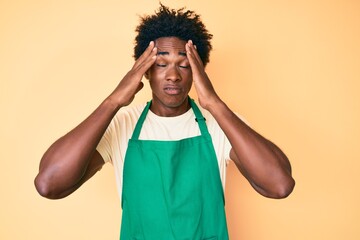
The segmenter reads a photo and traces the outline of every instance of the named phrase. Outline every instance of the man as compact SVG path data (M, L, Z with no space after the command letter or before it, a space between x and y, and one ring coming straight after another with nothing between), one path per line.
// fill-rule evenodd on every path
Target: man
M55 142L47 151L41 160L39 173L35 180L36 188L42 196L52 199L62 198L72 193L102 168L104 163L110 161L114 165L123 211L122 218L121 239L228 239L224 206L223 186L226 168L226 160L231 159L257 192L269 198L283 198L290 194L295 183L291 175L291 167L287 158L279 148L253 130L232 112L216 93L204 69L209 60L211 34L209 34L198 15L191 11L172 10L162 5L154 15L144 17L136 30L135 63L116 88L91 115L70 132ZM134 107L127 107L144 85L141 81L143 76L149 80L152 92L152 100L145 105ZM193 83L196 90L199 106L188 96Z

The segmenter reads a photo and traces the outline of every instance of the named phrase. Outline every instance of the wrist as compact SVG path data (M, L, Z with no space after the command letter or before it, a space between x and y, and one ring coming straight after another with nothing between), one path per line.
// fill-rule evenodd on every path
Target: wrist
M205 101L203 101L203 100L199 98L199 101L203 108L207 110L211 113L213 114L214 113L224 106L225 104L218 96L216 93L214 96L204 98L207 100Z
M229 109L227 105L219 98L215 98L211 103L212 104L208 104L207 109L214 117L220 116Z
M107 97L103 102L102 105L107 109L111 111L117 112L120 108L124 106L124 104L122 104L117 101L111 96Z

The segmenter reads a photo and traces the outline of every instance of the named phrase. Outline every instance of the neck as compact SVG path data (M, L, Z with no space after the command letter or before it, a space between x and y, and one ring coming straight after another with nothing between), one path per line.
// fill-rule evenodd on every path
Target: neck
M177 106L167 106L153 99L150 108L150 110L155 114L162 117L173 117L181 115L188 111L191 107L189 102L187 98L181 105Z

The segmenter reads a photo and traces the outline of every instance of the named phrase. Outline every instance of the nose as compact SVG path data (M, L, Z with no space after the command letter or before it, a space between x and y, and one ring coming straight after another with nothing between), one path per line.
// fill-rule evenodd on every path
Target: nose
M169 66L166 73L166 80L171 81L175 81L173 82L181 80L181 76L179 70L176 66Z

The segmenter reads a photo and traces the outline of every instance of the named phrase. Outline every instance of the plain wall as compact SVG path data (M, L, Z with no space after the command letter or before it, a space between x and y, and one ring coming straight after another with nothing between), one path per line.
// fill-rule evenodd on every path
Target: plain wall
M359 127L360 117L360 2L355 0L329 1L315 0L311 1L261 0L244 1L226 0L222 1L196 0L186 1L162 0L164 4L174 8L185 6L200 13L209 30L213 35L213 50L207 71L218 93L232 109L245 117L252 127L281 147L291 161L297 185L292 195L283 200L267 199L256 193L238 172L233 163L229 165L226 189L226 207L231 240L302 240L306 239L351 240L360 239L359 221L360 213L359 169L360 165ZM76 1L2 1L0 3L0 156L1 162L0 239L118 239L121 214L120 201L116 191L113 169L109 164L74 194L62 200L47 200L38 195L33 184L41 156L51 143L74 127L94 110L115 87L132 65L133 43L139 15L153 13L158 6L158 1L141 0L121 1L80 0ZM137 96L133 104L151 99L148 83Z

